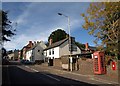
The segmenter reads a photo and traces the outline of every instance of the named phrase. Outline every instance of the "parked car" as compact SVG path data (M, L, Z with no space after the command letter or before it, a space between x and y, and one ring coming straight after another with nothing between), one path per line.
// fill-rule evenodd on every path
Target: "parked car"
M21 60L20 63L24 64L26 60Z
M26 65L30 65L35 63L28 60L21 60L21 63Z
M25 64L30 64L30 62L31 61L27 60L26 59Z

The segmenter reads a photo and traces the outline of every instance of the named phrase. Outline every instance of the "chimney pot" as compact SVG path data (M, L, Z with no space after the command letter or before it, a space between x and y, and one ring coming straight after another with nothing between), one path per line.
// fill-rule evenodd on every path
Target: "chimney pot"
M87 42L85 45L85 50L89 50L89 47L88 49L89 45Z
M32 41L29 41L29 46L32 47L33 43L32 45Z
M31 42L33 41L29 41L29 44L33 43Z
M53 38L50 38L49 43L49 45L52 45L53 40L51 39Z
M34 41L34 45L36 45L36 41Z

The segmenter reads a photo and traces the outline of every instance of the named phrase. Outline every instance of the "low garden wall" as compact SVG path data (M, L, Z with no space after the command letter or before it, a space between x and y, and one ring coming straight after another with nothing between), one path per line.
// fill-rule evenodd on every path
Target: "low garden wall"
M78 67L78 72L80 72L82 74L94 75L93 66L93 59L83 59L79 58L78 61L78 65L79 69ZM118 69L120 70L120 68L118 65L118 62L116 62L116 70L112 70L112 63L111 61L109 66L108 64L106 68L107 68L107 74L105 75L109 76L113 77L113 78L118 76ZM53 64L53 66L58 67L62 67L62 63L61 59L54 59ZM119 60L119 64L120 66L120 62ZM73 69L73 71L74 71L74 70ZM118 68L118 67L119 67L119 68Z
M54 58L53 65L53 66L60 67L62 66L62 63L60 58L56 58L55 60Z
M94 73L93 70L93 60L91 59L81 60L83 59L78 59L79 70L78 71L82 72L80 73L89 74L93 74Z

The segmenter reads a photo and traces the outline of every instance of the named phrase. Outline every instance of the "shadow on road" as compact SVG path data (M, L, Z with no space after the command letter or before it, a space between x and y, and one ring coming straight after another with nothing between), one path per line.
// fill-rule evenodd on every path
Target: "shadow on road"
M48 73L49 72L35 72L31 71L26 68L25 70L14 65L11 65L7 66L3 66L2 73L3 82L2 80L2 86L6 85L8 86L12 86L16 85L15 86L19 85L23 86L24 85L30 85L34 86L39 85L39 86L41 85L44 86L42 85L52 86L50 85L55 86L64 86L62 85L69 86L97 86L99 85L94 85L79 81L78 81L71 79L56 75Z

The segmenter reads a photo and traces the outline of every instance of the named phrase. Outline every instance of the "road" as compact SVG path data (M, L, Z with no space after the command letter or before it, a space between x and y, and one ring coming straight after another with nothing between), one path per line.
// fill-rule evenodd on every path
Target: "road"
M3 79L2 82L2 86L7 85L7 86L26 85L35 85L33 86L40 85L38 86L42 85L46 85L51 86L49 85L55 86L53 85L57 86L60 85L60 86L64 85L71 86L78 86L76 85L83 86L96 86L98 85L89 84L83 81L83 80L87 78L80 77L82 78L80 82L80 80L76 80L71 77L75 77L75 76L59 71L51 70L43 68L42 67L37 70L35 69L38 67L32 66L21 65L17 62L12 62L12 64L10 65L4 65L2 69L3 72L2 76L3 74L2 79ZM76 77L78 77L77 75Z

